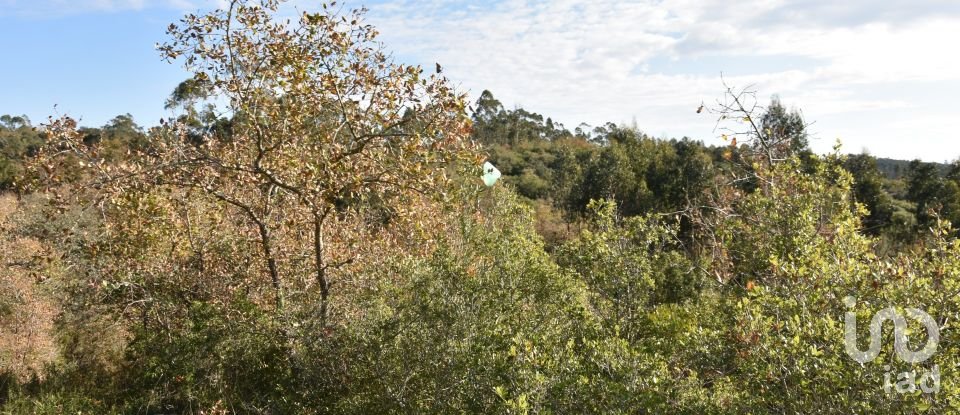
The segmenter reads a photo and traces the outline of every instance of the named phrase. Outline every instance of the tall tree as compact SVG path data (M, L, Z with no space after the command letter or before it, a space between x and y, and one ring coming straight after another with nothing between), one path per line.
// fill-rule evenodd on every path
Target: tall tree
M190 140L188 126L174 120L152 131L147 148L135 148L131 162L112 166L100 162L100 154L84 146L72 120L60 120L49 127L58 139L57 148L70 150L97 176L96 183L111 183L115 195L159 187L204 194L243 218L260 245L260 261L273 289L275 308L282 311L288 286L298 281L312 281L296 289L320 294L317 313L326 325L333 270L352 260L349 254L333 258L328 224L341 209L375 200L402 213L404 196L442 184L452 161L476 159L467 139L468 123L463 95L456 93L446 79L435 75L424 78L422 68L393 63L376 40L377 30L363 22L363 10L302 13L295 25L278 17L278 1L231 0L226 7L204 15L190 15L167 29L172 39L159 49L167 60L182 60L196 82L206 84L214 101L226 103L225 111L233 115L229 140ZM132 120L121 117L104 129L104 135L132 132ZM283 235L299 235L307 229L310 234L278 244ZM294 265L305 256L313 259L310 268ZM309 269L312 279L301 273Z
M809 150L809 146L805 123L799 111L785 109L778 96L774 96L760 120L760 128L766 136L766 141L781 152L789 154L800 154Z
M918 160L913 160L909 165L907 175L907 183L908 187L907 194L908 199L916 204L916 215L918 224L922 227L926 227L932 224L933 219L933 215L940 211L943 207L939 200L943 190L943 182L940 176L936 165Z
M887 226L894 211L892 204L892 199L883 188L883 179L877 164L876 159L868 154L860 154L847 157L844 161L844 168L852 174L854 182L852 190L855 201L864 205L869 212L863 219L864 231L872 235L878 235L883 228Z

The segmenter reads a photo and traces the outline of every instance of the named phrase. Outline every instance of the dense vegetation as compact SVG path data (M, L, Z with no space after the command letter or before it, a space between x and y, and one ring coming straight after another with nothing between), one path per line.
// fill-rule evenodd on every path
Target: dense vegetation
M804 120L776 99L754 114L751 92L731 88L704 116L718 117L727 146L650 138L634 126L566 127L522 108L507 110L486 90L470 105L443 76L391 61L360 11L305 13L292 25L277 19L276 2L233 1L228 9L187 17L169 28L171 40L160 48L166 59L181 61L195 75L174 90L166 105L182 115L145 130L124 114L101 128L83 128L67 117L36 126L24 117L0 117L0 345L0 410L6 413L358 413L948 413L960 408L954 323L960 310L960 242L950 223L960 223L960 164L879 161L870 155L813 154L809 149ZM851 295L861 322L887 306L918 307L935 317L941 333L938 351L929 362L904 363L895 354L891 332L877 360L861 365L844 353L844 316ZM938 393L885 391L885 375L938 368ZM505 173L500 183L488 189L478 179L485 158Z

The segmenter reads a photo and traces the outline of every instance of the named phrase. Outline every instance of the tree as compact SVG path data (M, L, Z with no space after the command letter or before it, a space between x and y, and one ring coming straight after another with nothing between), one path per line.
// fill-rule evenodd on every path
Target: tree
M490 91L484 90L476 102L472 117L474 122L473 137L477 142L487 145L518 145L529 141L548 140L554 140L571 135L562 125L549 118L545 119L541 114L530 112L522 108L516 108L512 110L505 110L500 101L496 99Z
M569 268L582 277L590 290L596 294L594 306L609 329L619 327L619 336L635 342L643 332L643 315L659 304L678 303L697 295L702 285L702 281L695 268L676 243L677 228L659 222L655 216L638 216L624 219L618 218L614 202L610 200L593 200L587 208L592 212L591 229L586 230L574 240L561 248L557 255L559 264Z
M805 123L799 111L795 110L788 111L782 104L778 96L773 96L769 105L760 120L760 128L770 146L778 148L781 153L788 154L800 154L809 150L809 146Z
M43 135L34 128L26 116L18 116L2 115L0 119L0 191L13 189L18 177L22 172L22 165L25 159L35 154L43 142Z
M723 140L731 140L731 147L736 147L738 142L745 144L750 151L748 166L756 160L770 165L787 159L793 155L801 155L809 152L807 140L806 126L799 112L786 110L775 95L767 108L759 104L756 91L750 88L735 88L724 83L726 90L724 98L718 101L717 106L708 112L718 115L718 122Z
M934 163L926 163L919 160L914 160L909 165L907 175L907 183L908 187L907 194L908 199L916 204L916 216L918 225L922 227L929 227L935 220L933 216L940 213L944 206L941 200L944 190L944 183Z
M623 204L620 208L628 215L636 214L638 206L635 201L647 195L646 184L641 177L636 177L633 165L624 145L611 145L600 149L589 162L584 169L582 181L577 191L574 195L575 199L573 205L584 212L590 200L611 199Z
M504 111L503 106L499 100L497 100L489 90L484 90L477 100L475 109L474 110L473 118L476 123L490 123Z
M211 85L206 81L202 81L194 78L190 78L181 82L171 93L164 105L164 109L174 109L180 107L184 107L189 108L194 106L198 102L207 99L212 92Z
M860 154L847 157L844 161L844 168L852 174L854 182L853 187L854 201L862 204L868 209L868 214L863 220L864 231L872 235L879 235L889 222L894 211L892 199L883 188L882 176L877 166L876 159L868 154Z
M149 409L167 405L185 411L197 400L219 393L232 402L243 399L276 412L290 412L297 401L285 401L282 395L307 363L297 351L331 336L334 327L345 325L346 302L334 302L336 287L352 287L344 269L354 263L371 240L391 241L383 230L390 222L415 218L417 197L442 197L446 182L480 160L469 140L464 98L442 76L424 76L421 68L394 63L377 41L377 31L363 21L364 10L338 11L327 5L321 13L302 13L294 24L281 19L277 1L232 0L224 8L202 15L190 15L167 29L172 39L159 48L165 59L182 61L212 102L224 105L218 112L230 115L230 135L194 127L185 119L171 119L144 134L128 115L115 118L91 142L70 118L54 119L44 130L52 137L30 162L31 189L47 192L57 211L96 210L103 226L94 225L79 249L64 253L63 260L88 285L78 284L77 303L96 304L127 327L132 337L124 363L136 368L113 380L141 387L142 397L108 396L115 400L135 399ZM119 158L108 144L112 142L128 144ZM194 96L188 91L174 91L175 101ZM177 378L199 380L188 385ZM248 371L263 370L263 378Z
M862 365L844 353L842 316L851 309L842 300L855 295L860 305L855 310L863 322L883 305L920 302L929 310L939 309L938 296L927 290L937 278L935 273L917 271L930 265L926 260L915 261L906 256L884 260L871 251L872 239L860 233L859 212L848 208L851 178L847 172L833 170L836 160L821 164L817 172L808 175L799 169L800 162L794 158L762 172L764 185L740 201L736 216L731 217L724 232L729 238L724 245L734 265L735 284L730 284L737 322L733 327L736 372L741 376L740 382L751 394L743 403L753 410L766 413L821 412L865 412L884 411L894 398L898 410L921 411L933 403L929 397L920 394L892 396L883 391L883 373L893 367L898 372L917 368L895 360L891 351L872 363ZM946 356L938 354L937 361L943 362ZM937 399L940 409L948 404Z
M287 292L317 294L315 314L321 327L329 325L333 273L357 258L341 235L332 235L327 225L364 206L374 205L397 216L409 213L404 202L409 196L439 188L460 161L478 162L467 136L468 124L463 96L455 92L444 77L422 77L422 68L393 63L376 41L377 30L363 22L363 11L303 13L296 24L286 24L277 17L278 2L234 0L226 8L203 15L190 15L168 29L171 40L159 48L167 60L182 59L196 83L208 85L212 99L226 104L226 111L232 115L230 135L224 139L207 131L198 141L189 135L197 131L175 119L150 131L144 144L130 146L130 156L114 164L105 154L104 142L142 136L129 117L119 117L102 130L102 141L92 146L85 145L73 119L54 120L47 128L53 139L32 165L39 182L53 187L64 182L61 173L76 166L88 174L74 185L91 190L73 194L104 207L107 219L118 208L117 221L148 220L166 208L175 211L209 203L220 207L209 214L227 214L239 234L253 236L258 245L257 259L273 293L273 312L284 333L290 333L285 311ZM197 221L186 218L167 224L187 236L197 233ZM128 207L154 205L161 211L131 215ZM176 231L150 237L179 238ZM205 255L202 247L191 247L199 259Z

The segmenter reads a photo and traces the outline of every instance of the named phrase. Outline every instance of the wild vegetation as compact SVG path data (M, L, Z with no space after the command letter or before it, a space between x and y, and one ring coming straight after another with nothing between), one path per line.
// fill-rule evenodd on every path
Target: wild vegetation
M754 112L752 91L730 88L702 115L719 118L724 146L707 146L693 139L657 140L628 125L568 128L523 108L508 110L487 90L470 104L442 75L392 61L361 12L327 7L289 22L279 17L276 0L234 1L224 9L187 17L169 28L170 40L159 48L165 59L183 63L193 76L174 91L166 104L181 115L145 130L124 114L100 128L84 128L65 116L36 126L24 117L0 117L0 411L17 414L114 413L254 414L371 413L951 413L960 409L960 350L954 326L960 307L960 242L951 224L960 222L960 164L879 161L870 155L814 154L809 148L805 120L776 100ZM844 351L844 313L854 311L862 323L885 307L917 307L933 316L941 333L937 352L925 363L899 360L888 329L878 358L862 365ZM884 387L891 375L937 369L937 392L894 392ZM481 162L489 160L505 174L492 188L479 182Z

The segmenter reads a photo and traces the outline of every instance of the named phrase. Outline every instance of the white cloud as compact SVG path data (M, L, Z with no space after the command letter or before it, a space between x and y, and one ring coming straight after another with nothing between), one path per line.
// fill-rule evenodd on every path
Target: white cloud
M626 1L580 0L497 0L481 3L465 0L349 0L348 6L369 5L371 18L398 59L432 68L434 61L442 64L447 75L475 95L488 88L508 106L521 105L574 127L582 121L592 124L636 121L649 134L713 139L714 120L694 112L701 102L709 103L722 96L721 71L729 85L754 85L764 98L778 93L786 104L802 108L816 135L824 139L814 145L821 151L829 149L835 137L841 136L849 149L871 148L878 156L919 157L935 160L960 156L960 141L952 140L958 117L952 98L960 93L960 55L952 52L952 42L960 37L960 1L952 0L741 0L648 0ZM224 6L227 0L0 0L0 14L41 16L156 9L201 10ZM318 0L292 0L283 11L318 8Z
M834 129L843 132L847 148L857 150L862 147L890 149L890 155L911 154L941 160L946 152L960 157L960 143L945 138L944 123L956 114L955 110L927 104L943 97L902 93L916 84L943 83L946 89L927 88L932 95L955 93L960 82L960 55L951 52L950 40L960 38L960 3L935 0L894 0L889 2L816 0L801 1L761 0L734 2L714 0L674 0L607 3L587 0L562 0L546 2L506 0L479 7L464 2L435 0L427 3L399 0L371 5L371 21L380 28L388 46L402 59L430 65L440 61L449 77L460 82L475 95L488 88L507 105L519 104L560 120L571 127L582 121L597 124L605 121L624 122L636 117L640 127L653 134L686 135L704 139L712 137L713 121L696 116L693 111L701 101L709 102L723 94L719 74L725 71L727 82L734 85L754 84L762 94L781 94L786 104L800 106L811 120L827 119L814 125L814 131L830 139L816 145L823 151L833 145ZM921 116L927 121L908 124L919 135L937 136L940 142L918 150L901 141L904 125L894 125L884 113L896 110L899 117ZM877 114L877 120L865 121L863 114ZM844 115L862 114L845 123Z

